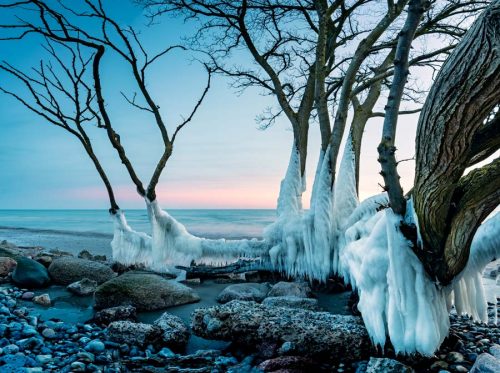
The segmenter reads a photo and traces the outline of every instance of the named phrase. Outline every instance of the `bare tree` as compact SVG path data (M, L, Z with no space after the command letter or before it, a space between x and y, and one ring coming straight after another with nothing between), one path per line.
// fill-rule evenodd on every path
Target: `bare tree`
M207 51L215 70L233 78L236 88L258 87L277 98L278 109L268 109L258 118L264 128L272 124L283 113L292 125L295 145L300 153L301 176L304 174L309 126L314 119L319 122L323 153L330 144L331 169L334 174L341 142L348 123L348 114L351 104L355 115L350 126L350 137L355 151L357 175L359 172L359 155L364 127L370 118L384 114L373 111L383 91L388 89L394 72L393 63L400 17L408 1L382 3L369 0L345 1L306 0L298 1L241 1L141 0L155 17L165 13L184 16L188 19L199 19L198 33L191 40L192 47ZM416 32L416 38L434 35L445 36L451 44L442 48L412 51L409 66L428 66L435 69L443 61L443 57L453 49L456 40L464 33L470 18L487 5L486 1L435 1L429 3L422 22ZM256 64L252 65L231 62L231 53L243 49L249 52ZM403 98L411 102L424 93L406 85ZM363 25L357 20L366 13L381 14L376 21ZM410 110L402 110L399 114L411 114L421 110L417 107Z
M109 141L116 150L140 196L152 201L156 200L156 194L155 190L162 172L172 153L175 140L182 128L190 122L201 105L210 87L211 75L211 70L205 65L208 75L207 83L200 97L189 114L177 125L172 133L169 132L159 106L147 87L147 72L149 67L174 49L183 47L179 46L168 47L153 55L145 49L136 31L131 27L123 27L107 14L100 0L83 0L77 5L67 5L62 1L57 3L58 7L49 5L47 2L39 0L27 0L5 3L2 7L20 9L28 7L38 15L38 21L32 21L19 15L17 24L0 25L4 30L13 30L15 34L7 39L16 38L20 39L32 34L37 34L58 42L76 45L93 51L92 72L96 101L102 121L102 127L106 129ZM120 137L113 126L105 104L105 95L102 88L101 67L102 58L107 53L113 53L130 66L131 77L136 84L140 95L134 94L131 98L122 93L129 104L138 109L150 113L154 119L154 123L160 132L164 147L163 152L146 187L138 176L134 167L120 141ZM97 28L93 26L87 27L79 26L79 20L91 19L98 22ZM82 9L77 11L73 9Z
M34 67L32 76L26 73L4 61L0 62L0 69L19 81L25 89L25 94L13 91L4 85L0 86L0 90L14 98L24 106L39 116L47 123L61 128L77 138L84 148L102 180L106 188L110 204L110 213L114 214L119 210L110 181L94 151L91 140L86 131L87 125L92 125L102 128L103 124L96 105L95 95L88 80L93 55L84 56L80 48L72 48L62 43L47 40L44 47L50 58L47 62L41 61L38 67Z

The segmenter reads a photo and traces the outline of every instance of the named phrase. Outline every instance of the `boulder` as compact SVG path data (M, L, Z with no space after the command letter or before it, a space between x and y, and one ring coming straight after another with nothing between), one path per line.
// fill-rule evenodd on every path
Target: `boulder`
M293 296L303 298L308 298L314 296L309 285L307 282L286 282L282 281L277 283L273 286L269 292L268 296L270 297L289 296Z
M200 298L192 289L173 280L167 280L155 274L139 272L128 272L106 282L98 287L94 295L95 299L95 309L102 309L111 307L132 305L139 311L146 311L163 309L174 306L190 303L198 302Z
M296 355L325 360L334 360L341 356L347 360L358 360L366 357L370 350L370 340L367 332L360 317L344 315L336 315L324 312L316 312L299 309L269 307L253 302L232 301L227 304L203 309L198 309L193 312L191 327L195 334L206 339L232 341L239 345L252 349L264 343L275 344L279 346L292 345L293 351Z
M317 362L311 359L298 356L283 356L263 361L258 367L261 371L268 372L308 372L321 371L321 370Z
M105 282L116 276L116 273L112 271L110 267L98 262L68 256L64 256L53 260L48 269L50 276L57 284L68 285L86 278L95 281L100 284Z
M144 346L150 344L158 344L161 338L161 331L158 327L148 324L131 322L129 321L115 321L108 326L107 331L110 340L119 343L136 344L140 346Z
M77 258L89 260L93 260L93 255L87 250L83 250L79 252L77 256L79 257Z
M266 283L262 284L256 283L242 283L240 284L234 284L227 287L218 295L217 300L220 303L225 303L229 302L233 300L262 302L267 295L269 291L269 285Z
M183 349L186 345L189 338L189 331L187 327L184 323L180 318L166 312L154 322L154 326L157 326L161 330L163 343L168 347L174 349Z
M97 324L102 326L106 326L115 321L136 321L137 319L136 308L132 306L119 306L117 307L108 308L97 312L96 313L91 321Z
M6 276L13 271L17 264L17 262L13 259L9 257L0 257L0 277L4 277Z
M470 371L470 373L496 373L500 372L500 360L491 355L487 353L481 353L477 358L475 362Z
M319 305L317 300L313 298L303 298L292 296L279 296L277 297L268 297L263 300L262 304L268 307L276 307L297 308L315 311L319 311L320 309Z
M97 286L97 282L93 280L87 279L89 278L85 278L81 280L73 283L67 286L68 291L72 292L72 293L80 296L84 296L93 294L96 290Z
M387 358L379 358L371 357L366 368L366 373L377 373L381 372L392 373L410 373L414 372L413 368L403 364L395 360Z
M41 294L41 295L33 297L32 300L35 303L47 307L51 305L51 300L49 294Z
M51 256L47 255L40 255L35 258L35 260L47 268L49 267L53 260L53 259Z
M15 269L12 274L12 281L17 285L24 288L36 288L45 286L49 284L50 278L46 268L41 264L31 259L23 257L16 257L17 265Z
M500 345L496 344L492 344L489 349L489 353L497 359L500 359Z

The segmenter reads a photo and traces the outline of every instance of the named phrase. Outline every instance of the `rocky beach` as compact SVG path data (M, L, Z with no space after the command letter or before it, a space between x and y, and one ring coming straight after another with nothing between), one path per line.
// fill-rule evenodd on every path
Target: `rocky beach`
M356 308L356 297L338 280L332 279L326 284L292 282L276 273L250 268L244 262L217 269L200 266L188 268L186 281L177 282L168 275L147 271L143 268L129 268L109 260L105 256L83 251L76 256L61 251L30 247L21 248L5 241L0 246L0 371L5 372L328 372L497 372L500 366L500 331L496 323L499 304L489 303L490 324L478 324L466 317L452 313L450 334L436 354L430 357L396 355L390 345L382 351L373 347ZM497 268L489 266L485 275L495 278ZM489 286L495 286L493 280L488 280Z

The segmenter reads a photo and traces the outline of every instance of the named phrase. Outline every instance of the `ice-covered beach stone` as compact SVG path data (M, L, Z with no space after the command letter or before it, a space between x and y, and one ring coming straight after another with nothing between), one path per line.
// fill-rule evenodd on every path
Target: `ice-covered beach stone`
M303 298L308 298L313 296L310 286L307 282L286 282L282 281L277 283L273 286L269 292L268 296L271 297L289 296L293 296Z
M12 274L12 281L17 285L21 287L28 288L33 288L42 287L48 285L50 281L50 278L46 268L41 264L31 259L23 257L16 257L17 265L15 269Z
M68 291L72 292L74 294L82 296L89 295L94 293L98 285L96 281L88 279L89 278L83 278L82 280L72 283L71 284L67 286Z
M298 309L269 307L253 302L232 301L224 305L195 310L192 316L191 328L196 335L208 339L231 341L249 348L254 348L263 343L275 344L280 346L287 342L291 342L294 347L294 352L301 356L318 358L330 360L336 359L340 356L347 360L354 360L366 357L370 350L370 340L360 317L353 316L337 315L324 312L315 312Z
M156 326L161 329L163 343L167 346L174 349L179 348L183 348L187 343L189 336L189 331L187 327L182 320L178 317L167 312L166 311L163 315L154 322L154 326Z
M278 296L274 297L268 297L263 300L262 304L269 307L275 307L296 308L309 310L316 311L320 310L317 299L311 298L305 298L293 296Z
M192 289L173 280L167 280L158 275L140 272L129 272L105 282L98 287L94 295L95 299L95 309L101 309L119 306L134 306L139 311L146 311L163 309L174 306L190 303L198 302L200 298Z
M55 282L59 284L66 285L82 280L84 278L95 281L100 284L105 282L116 276L116 273L109 267L101 263L83 259L67 256L66 257L56 258L51 264L48 269L50 276L53 280Z
M265 283L262 284L258 283L242 283L240 284L234 284L227 287L217 296L217 301L220 303L225 303L229 302L233 300L248 301L253 301L260 302L264 300L268 293L270 289L269 284Z

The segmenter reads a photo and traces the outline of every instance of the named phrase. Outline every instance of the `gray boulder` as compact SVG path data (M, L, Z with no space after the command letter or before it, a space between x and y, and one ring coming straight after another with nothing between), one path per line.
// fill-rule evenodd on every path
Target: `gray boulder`
M163 343L168 347L174 349L181 349L185 347L189 338L189 331L187 327L182 320L178 317L173 315L166 312L159 318L155 321L153 325L156 326L161 330Z
M243 283L239 284L234 284L227 287L218 295L217 300L220 303L225 303L229 302L233 300L262 302L267 295L269 291L269 285L266 283L262 284L258 283Z
M272 308L253 302L232 301L224 305L195 310L192 316L191 329L196 335L208 339L231 341L248 348L255 348L265 343L279 346L292 345L294 353L301 356L331 360L336 359L340 356L347 360L358 360L364 358L370 350L370 339L360 317L353 316L337 315L324 312L314 312L306 310L286 308Z
M270 297L289 296L293 296L303 298L308 298L313 296L312 290L307 282L277 282L271 289L268 295Z
M317 299L311 298L304 298L293 296L280 296L276 297L268 297L263 300L262 304L268 307L277 307L296 308L309 310L316 311L320 310Z
M17 285L24 288L37 288L47 286L50 282L50 278L46 268L41 264L34 260L28 258L22 257L16 257L17 265L12 274L12 281Z
M403 364L395 360L387 358L379 358L371 357L366 368L366 373L378 373L382 372L389 373L410 373L414 372L413 368Z
M146 311L163 309L174 306L190 303L198 302L200 298L192 289L173 280L167 280L157 275L148 273L136 272L128 272L106 282L98 287L94 295L95 299L95 309L101 309L119 306L126 306L130 305L136 307L138 311Z
M136 321L137 319L136 308L132 306L118 306L116 307L109 308L96 312L96 313L91 321L99 325L108 325L112 322L117 321Z
M90 295L94 293L98 285L96 281L88 279L89 278L83 278L82 280L72 283L71 284L67 286L68 291L72 292L72 293L77 295L82 296Z
M470 371L470 373L496 373L500 372L500 360L491 355L487 353L481 353L477 358L475 362Z
M101 263L83 259L68 256L59 258L53 260L48 269L50 276L53 280L55 282L59 284L66 285L82 280L84 278L95 281L100 284L105 282L116 276L116 273L111 270L111 268Z
M158 344L161 337L161 331L158 327L148 324L131 322L129 321L115 321L108 326L107 331L110 340L119 343L136 344L142 346L150 344Z

